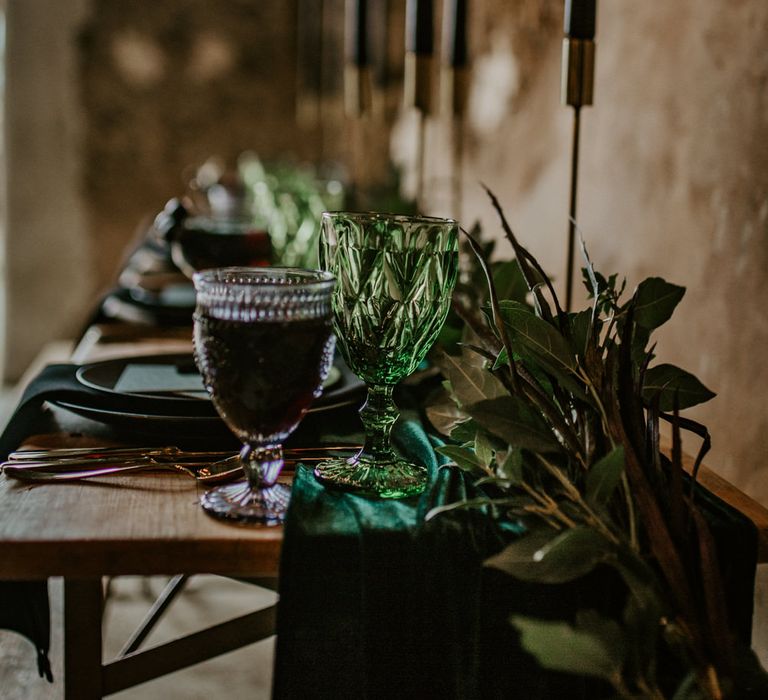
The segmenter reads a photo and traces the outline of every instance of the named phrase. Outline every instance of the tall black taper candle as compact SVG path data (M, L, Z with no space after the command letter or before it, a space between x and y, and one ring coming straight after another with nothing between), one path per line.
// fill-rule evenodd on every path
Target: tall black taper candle
M423 114L431 112L432 89L433 27L433 0L407 0L406 11L405 44L406 51L405 74L405 105L418 108Z
M406 11L405 44L406 51L405 60L404 93L406 107L415 107L420 115L417 162L417 189L416 196L417 206L421 209L424 201L426 129L426 119L432 108L432 92L433 32L433 0L407 0Z
M466 108L469 80L467 34L467 0L445 0L443 7L442 46L441 96L442 100L441 111L450 116L452 129L453 162L452 183L452 200L453 216L457 219L461 220L462 182L464 139L464 116Z
M442 54L444 63L454 67L463 67L467 65L468 54L467 49L467 0L447 0L444 6L443 27L443 47Z
M368 30L368 0L346 0L345 19L345 100L347 114L354 117L364 114L370 109L372 101L372 80L369 63Z
M564 23L564 32L567 37L578 39L594 39L595 35L596 19L596 0L566 0L565 6Z
M574 119L571 161L571 182L567 248L565 309L570 312L572 303L574 255L575 249L580 123L580 107L592 104L593 94L595 50L596 0L565 0L562 76L562 102L574 108Z
M406 51L418 54L429 55L433 54L433 0L407 0L406 11Z
M345 45L346 63L358 66L367 66L369 62L368 55L367 25L368 5L367 0L346 0L346 30Z

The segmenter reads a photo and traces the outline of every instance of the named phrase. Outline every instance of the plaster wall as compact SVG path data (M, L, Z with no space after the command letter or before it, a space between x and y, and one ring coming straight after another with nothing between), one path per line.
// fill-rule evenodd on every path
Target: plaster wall
M65 3L46 0L8 0L6 7L6 39L4 116L6 203L4 210L3 273L5 288L5 332L2 337L4 377L17 379L46 342L74 334L86 307L93 303L94 283L93 261L82 183L82 112L77 87L77 64L74 39L87 7L85 0L75 0Z

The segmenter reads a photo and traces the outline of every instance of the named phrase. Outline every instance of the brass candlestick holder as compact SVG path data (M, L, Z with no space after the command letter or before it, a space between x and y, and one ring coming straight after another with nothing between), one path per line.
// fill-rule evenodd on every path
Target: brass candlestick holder
M431 53L420 53L413 51L407 51L405 56L404 75L404 99L405 107L415 108L419 116L417 156L416 168L417 172L416 204L420 212L423 208L425 191L426 137L427 119L432 110L432 87L433 57Z
M566 275L566 286L565 303L566 311L570 311L572 304L577 202L580 128L581 107L593 104L595 53L596 46L593 38L577 38L566 36L563 41L561 99L563 103L572 107L574 115L571 158L571 176Z
M453 213L454 218L461 221L461 206L463 190L463 169L465 117L469 88L469 69L467 65L459 66L445 65L442 70L441 79L441 112L449 117L451 125L452 161L452 171L451 194Z

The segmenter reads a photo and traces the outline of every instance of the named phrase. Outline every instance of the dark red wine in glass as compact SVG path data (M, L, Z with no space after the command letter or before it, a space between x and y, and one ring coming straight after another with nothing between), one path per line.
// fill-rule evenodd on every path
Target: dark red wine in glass
M330 297L336 280L329 273L281 268L223 268L194 274L197 302L194 320L195 359L213 403L225 423L244 444L240 457L248 481L219 487L203 495L202 505L210 515L231 520L279 524L284 518L290 493L288 487L276 482L283 464L282 443L291 434L321 391L333 360L334 338L332 331Z
M265 226L249 220L231 219L219 219L207 217L192 217L182 222L174 231L170 243L172 260L189 278L197 271L234 266L247 267L263 267L271 264L272 250L270 236Z
M205 314L196 314L194 342L204 382L219 413L237 436L246 443L253 434L262 439L271 436L284 441L298 424L316 397L326 374L332 329L330 320L326 318L255 322L219 319Z

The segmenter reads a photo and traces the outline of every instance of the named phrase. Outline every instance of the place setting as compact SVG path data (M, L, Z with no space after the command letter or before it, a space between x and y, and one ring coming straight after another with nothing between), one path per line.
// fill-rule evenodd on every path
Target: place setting
M458 224L452 220L376 213L324 213L319 240L321 270L263 267L214 268L192 273L197 297L192 331L194 351L191 355L150 355L59 367L58 385L43 375L31 385L20 409L47 401L85 417L125 430L183 435L191 433L221 435L223 424L243 445L238 457L234 450L182 450L176 447L100 447L13 451L2 466L7 477L33 482L68 482L90 478L167 470L185 473L205 487L246 476L246 480L209 489L201 499L207 513L226 520L274 525L284 522L290 490L278 480L285 463L310 465L315 478L327 486L371 498L406 498L423 492L427 482L426 468L400 457L391 445L390 435L399 413L392 396L396 384L418 368L435 340L446 317L458 270ZM365 445L320 443L282 448L298 427L314 421L330 433L344 428L338 410L359 410ZM35 384L48 386L45 391L34 391ZM361 407L363 386L369 394Z

